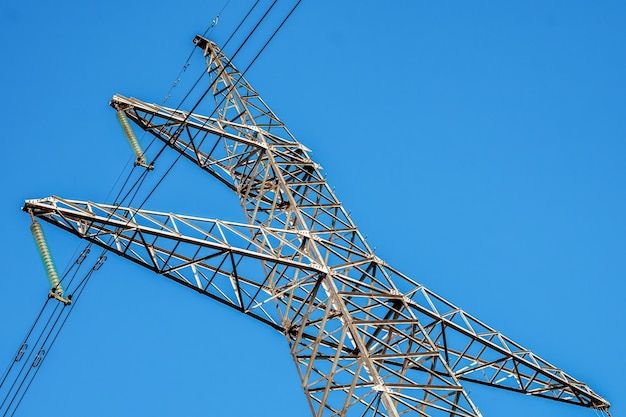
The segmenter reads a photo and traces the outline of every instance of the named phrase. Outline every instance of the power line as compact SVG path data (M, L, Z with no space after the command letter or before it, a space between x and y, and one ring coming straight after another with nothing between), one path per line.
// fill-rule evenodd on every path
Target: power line
M93 273L98 270L106 258L106 250L104 250L94 265L78 285L74 293L73 303L68 306L63 306L62 311L68 310L60 325L55 331L53 327L46 337L44 344L51 336L52 339L46 350L49 352L59 336L75 306L77 301L80 297ZM35 368L34 372L21 394L18 401L15 406L11 417L15 414L41 367L43 360L48 355L46 354ZM61 316L60 314L55 323L55 327ZM17 397L18 393L16 391L16 395L12 402Z
M170 165L142 202L137 209L141 209L165 178L168 175L190 145L191 142L186 145L184 149ZM277 2L277 0L274 1L265 12L261 18L257 22L248 35L232 56L231 60L235 58L258 28L263 21L268 15ZM192 108L188 111L184 119L181 123L181 127L186 122L206 96L211 90L221 74L226 69L222 69L196 102ZM296 5L288 15L283 20L277 29L263 47L256 55L250 64L246 68L242 74L242 78L273 38L277 32L291 15L300 2L299 0ZM215 113L219 107L225 100L225 95L207 118L203 125L207 124L209 120ZM162 152L168 145L164 144L160 152ZM193 136L192 140L196 138L200 131ZM229 89L235 88L233 84ZM174 137L177 136L175 132ZM245 20L248 15L246 15Z
M73 291L73 302L69 306L56 304L35 342L32 350L23 358L28 347L27 343L48 305L49 297L46 301L28 332L13 361L3 376L0 387L5 383L17 361L24 359L22 366L3 401L0 405L0 411L5 403L10 399L3 417L7 416L13 404L16 403L11 414L12 417L22 401L39 370L44 359L66 323L69 316L93 273L98 270L106 258L107 249L106 245L99 258ZM123 194L132 176L133 169L126 177L116 196L114 205L120 206L130 196L129 204L136 199L149 170L145 169L128 190ZM69 290L77 274L93 243L89 242L72 265L68 267L62 278L63 281L77 264L78 266L67 284ZM301 1L299 0L257 53L241 75L242 78L290 17ZM276 4L278 0L274 0L237 49L232 59L238 54L256 31ZM182 156L180 153L140 204L138 210L145 204ZM239 30L259 3L257 0L249 10L226 41L226 45ZM181 75L185 72L194 51L195 46L167 95L164 102L168 99L171 92L177 85ZM193 112L204 99L219 77L219 73L216 78L196 102L189 112L187 118ZM179 104L176 110L184 103L206 72L201 75ZM204 34L211 30L217 23L220 14L226 7L231 0L228 0ZM159 158L166 146L164 145L153 160L152 165ZM224 96L211 115L210 118L224 101ZM21 381L11 397L11 393L21 377ZM31 362L30 368L24 373L25 367ZM119 183L122 173L115 182ZM31 360L35 351L37 351L35 358ZM146 150L152 146L152 140ZM28 379L33 370L32 376Z

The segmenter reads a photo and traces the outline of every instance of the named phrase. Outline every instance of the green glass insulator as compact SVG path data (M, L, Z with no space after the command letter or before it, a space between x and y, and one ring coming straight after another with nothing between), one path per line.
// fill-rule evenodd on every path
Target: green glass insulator
M117 117L120 124L136 158L136 165L146 166L146 160L142 150L138 141L131 127L125 112L121 110L117 110Z
M39 252L51 286L54 293L63 298L63 290L50 253L40 224L34 221L30 228L37 246Z

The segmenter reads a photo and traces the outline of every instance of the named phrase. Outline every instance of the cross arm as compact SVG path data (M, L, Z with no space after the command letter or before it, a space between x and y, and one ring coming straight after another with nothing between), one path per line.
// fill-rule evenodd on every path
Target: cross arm
M137 99L116 94L111 100L110 106L122 112L139 127L178 152L236 192L244 171L251 162L261 158L265 151L270 148L275 148L283 152L289 152L290 157L301 158L301 149L307 149L289 136L285 139L270 133L255 125L249 125L187 112L141 101Z
M276 284L281 276L287 273L301 283L311 280L315 281L321 268L309 260L306 248L307 237L299 233L219 220L195 217L64 199L52 196L47 198L26 201L23 209L39 218L130 260L258 319L282 331L281 318L277 316L273 300L287 290Z

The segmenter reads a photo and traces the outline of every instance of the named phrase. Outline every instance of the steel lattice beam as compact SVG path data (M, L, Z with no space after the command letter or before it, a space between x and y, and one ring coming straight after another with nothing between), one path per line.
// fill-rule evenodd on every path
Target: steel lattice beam
M339 265L330 271L314 263L304 249L308 238L322 246L331 248L333 243L307 234L274 230L258 226L61 199L56 196L45 199L27 201L24 209L42 219L110 250L162 275L166 276L262 321L292 337L299 338L301 344L321 343L325 349L341 349L343 354L355 360L354 348L340 344L338 338L318 339L319 322L306 332L304 327L297 324L303 321L304 308L324 311L324 316L339 316L336 309L323 310L330 304L318 296L322 276L330 272L344 289L339 294L347 300L355 324L366 337L368 349L378 349L377 357L388 367L401 366L401 362L429 354L407 351L402 345L411 339L398 334L410 335L416 332L415 326L422 324L458 378L575 403L574 397L591 404L599 398L586 387L425 288L413 282L374 256L350 266L361 275L345 273L347 265ZM403 286L412 286L413 290L403 295L385 285L381 279L374 280L377 272ZM271 268L269 272L261 268L260 260ZM260 236L265 245L259 245L254 236ZM371 283L366 286L362 276L367 276ZM285 310L293 313L291 317L284 315ZM544 393L539 388L553 388ZM394 339L391 329L398 333Z
M116 95L110 105L126 113L131 120L231 188L239 197L247 219L247 225L55 198L26 201L25 210L70 232L109 249L149 269L173 279L275 327L286 335L314 416L397 416L414 413L423 416L480 416L460 382L468 381L607 411L610 404L585 385L384 263L373 253L308 154L309 150L296 140L214 43L198 36L194 42L203 50L215 102L210 108L217 117L192 114Z

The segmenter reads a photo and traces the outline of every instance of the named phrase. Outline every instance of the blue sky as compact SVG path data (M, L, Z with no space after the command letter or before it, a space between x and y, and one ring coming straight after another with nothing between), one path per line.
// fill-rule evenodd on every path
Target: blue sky
M626 277L626 125L623 120L626 109L626 6L621 2L547 1L520 2L357 2L305 1L246 76L250 82L325 170L337 194L381 258L582 381L613 403L613 415L625 414L621 385L626 363L623 355ZM19 210L25 199L57 195L68 198L104 201L131 154L108 102L115 92L161 103L191 51L193 35L203 32L225 3L221 1L48 2L28 0L0 3L0 28L3 135L0 212L5 224L0 239L3 299L0 305L0 367L8 364L48 293L47 281L28 228L31 220ZM90 282L16 416L60 414L67 416L245 416L290 416L310 413L284 337L259 323L113 256ZM243 218L237 202L219 183L181 161L145 208L236 220ZM593 416L594 411L469 385L472 398L485 416ZM210 37L222 44L252 1L230 1ZM45 225L52 253L60 271L70 260L78 241ZM242 68L271 31L265 26L234 62ZM182 81L187 82L202 71L203 61L196 52ZM278 3L277 12L284 13L292 2Z

